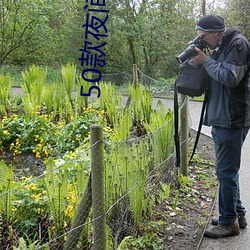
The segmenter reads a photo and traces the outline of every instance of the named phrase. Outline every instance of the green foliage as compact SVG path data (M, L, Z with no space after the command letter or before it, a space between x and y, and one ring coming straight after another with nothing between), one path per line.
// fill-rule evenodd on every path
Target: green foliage
M129 85L130 94L132 103L132 110L134 118L133 119L134 124L138 125L138 126L142 123L150 123L151 114L152 108L152 96L149 90L148 89L144 89L143 85L138 84L136 85Z
M30 236L25 235L27 239L28 242L27 243L23 237L20 237L18 240L18 246L13 246L13 250L34 250L39 248L40 246L40 245L39 241L34 241L34 242L28 237ZM50 250L49 249L48 247L46 247L42 249L46 250Z
M56 167L55 162L51 159L50 158L46 165L46 173L47 171L46 177L44 180L44 182L48 195L50 210L52 214L53 218L56 223L56 225L57 229L62 228L63 228L64 216L64 211L66 210L67 202L67 197L68 187L67 183L68 181L68 177L65 172L63 173L59 171L55 171Z
M152 111L151 118L150 117L151 123L146 123L145 125L146 129L148 132L152 132L151 135L155 158L159 163L165 160L170 154L173 150L174 145L173 138L172 138L174 126L173 117L173 112L169 111L166 111L166 110L163 104L159 101L155 110Z
M129 236L125 237L118 247L117 250L127 250L148 249L159 250L163 250L163 243L162 241L156 233L145 233L142 237L136 238L131 237L133 236Z
M45 188L43 184L40 179L36 182L32 181L32 176L26 178L23 177L20 181L16 183L17 189L11 191L15 198L13 205L13 211L14 211L12 216L14 221L13 226L18 231L21 227L23 231L19 234L25 237L27 234L32 241L36 239L38 233L37 226L42 218L48 218L48 214L49 208L48 203L48 199Z
M168 200L170 195L171 189L171 183L164 183L160 182L160 185L161 189L159 189L158 194L160 199L160 203L162 203L164 200Z
M102 122L102 116L97 111L90 107L83 112L82 116L79 116L67 124L63 122L56 124L50 121L50 117L46 115L42 116L38 116L34 119L23 116L18 116L14 115L8 118L5 118L0 121L0 151L8 150L12 150L15 155L24 152L33 152L37 158L52 156L59 156L68 151L72 151L83 143L88 141L89 129L92 124Z
M78 84L76 85L78 86L76 98L76 111L77 113L81 113L81 109L83 108L87 108L89 104L89 96L83 96L79 95L81 94L80 90L82 85L82 93L88 93L91 86L91 82L85 81L82 77L78 77L77 80ZM86 77L89 79L91 79L89 74L89 76Z
M24 152L34 152L37 158L45 157L47 162L45 175L36 182L30 179L20 182L21 188L12 193L15 197L13 215L16 223L14 229L24 228L22 237L26 239L25 234L29 235L30 239L36 243L37 235L37 220L41 217L45 219L48 224L49 233L50 237L62 235L68 230L76 209L79 198L86 184L90 170L89 155L84 150L89 144L89 127L94 123L103 123L105 134L105 156L106 168L105 185L107 209L111 211L108 217L109 223L116 212L123 219L129 218L134 227L138 228L153 207L153 203L145 199L145 190L150 167L167 158L171 148L166 146L166 141L171 140L172 124L172 114L164 109L162 104L158 104L157 109L152 112L152 97L148 89L144 90L142 86L131 87L132 91L132 105L124 110L121 104L121 97L117 96L114 85L105 82L100 85L103 95L99 101L101 109L95 109L87 103L87 107L83 107L79 101L70 100L69 92L73 90L73 85L67 87L54 83L49 90L43 90L49 97L42 96L39 111L52 113L43 115L38 114L34 117L23 115L15 115L3 118L0 123L0 146L2 151L12 150L15 155ZM133 119L147 129L148 134L143 137L131 139L134 134ZM25 70L24 77L27 83L35 82L36 68L32 67L29 72ZM146 246L149 240L156 242L155 249L160 246L154 238L146 237L137 241L134 248ZM32 97L32 84L25 84L24 89ZM69 82L73 79L71 73L68 78L65 74L65 82ZM49 156L54 156L63 160L54 162ZM123 204L112 207L120 198ZM62 239L55 243L60 246L64 243ZM166 198L171 190L164 189ZM65 114L76 116L63 119ZM65 111L66 107L72 108L69 112ZM79 105L78 110L74 110L75 105ZM164 129L158 131L159 127ZM145 206L151 203L150 207ZM56 119L57 114L60 118Z
M33 65L29 68L30 69L23 72L22 72L24 83L21 84L22 88L24 91L24 99L23 97L24 107L25 113L30 117L34 118L39 110L42 100L43 92L45 84L47 72L47 68L43 69L37 66Z
M124 195L128 195L128 199L123 199L128 204L124 205L129 207L136 225L138 225L142 218L142 213L145 208L144 203L144 194L146 179L148 172L148 166L151 159L150 147L146 139L140 139L140 141L131 141L130 147L123 142L117 143L111 143L110 147L112 154L106 154L107 164L105 170L106 183L105 187L107 207L111 207L112 203L116 201Z
M8 168L2 159L0 162L0 214L5 216L5 220L8 222L9 222L12 211L13 201L13 196L11 192L10 191L13 187L14 182L12 166L10 165L9 164Z
M56 84L52 84L54 85L46 86L45 90L44 88L44 92L43 101L46 109L46 113L50 113L49 114L53 111L54 99L54 95L56 87Z
M110 82L106 83L107 82L100 82L98 85L101 90L101 95L99 99L99 101L100 109L106 111L108 116L108 123L110 124L111 128L117 127L121 124L120 120L122 116L121 96L117 95L115 85ZM112 102L110 101L110 97L112 97Z
M71 102L72 96L72 92L74 88L75 84L76 68L76 66L72 64L68 63L66 64L68 65L61 67L62 85L65 90L68 97Z
M8 99L10 95L11 92L12 80L9 73L5 74L7 75L0 75L0 118L2 115L7 116L7 112L9 109Z

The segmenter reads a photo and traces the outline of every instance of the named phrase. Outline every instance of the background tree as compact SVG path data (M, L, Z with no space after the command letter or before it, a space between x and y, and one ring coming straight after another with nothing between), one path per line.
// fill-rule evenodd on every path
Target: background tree
M147 75L155 79L175 77L180 67L175 57L188 46L188 42L194 39L196 35L194 28L198 18L206 14L220 14L225 17L226 25L239 24L245 34L249 36L249 21L248 0L225 0L220 2L212 0L105 0L106 7L109 11L106 24L109 36L104 39L107 43L104 47L106 65L99 70L104 74L109 74L127 71L132 68L132 64L136 64ZM83 8L87 2L82 0L7 0L0 2L0 64L28 65L33 64L59 65L74 62L80 70L80 63L78 59L81 55L79 49L84 46L84 30L82 26L86 21L87 10ZM103 20L108 13L99 13L98 17ZM126 79L117 78L116 83L128 81Z
M41 36L43 36L46 28L44 25L46 18L46 7L41 7L42 4L38 5L41 1L16 0L12 1L8 0L6 1L1 1L0 4L0 58L0 66L6 61L17 64L23 64L22 60L23 56L20 49L25 47L25 57L30 56L33 52L37 50L43 46ZM29 45L32 41L34 46L30 47ZM36 44L33 42L36 41Z
M223 8L222 13L223 17L225 17L225 20L227 27L234 26L238 26L241 30L244 35L249 39L250 39L250 2L247 0L224 0Z

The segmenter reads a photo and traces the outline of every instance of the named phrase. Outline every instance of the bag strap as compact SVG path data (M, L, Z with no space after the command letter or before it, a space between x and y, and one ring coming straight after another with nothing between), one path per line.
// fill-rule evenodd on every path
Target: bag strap
M176 83L175 81L174 88L174 122L175 132L174 136L176 155L176 167L180 168L180 148L179 129L179 121L178 102L178 93L176 87ZM207 100L208 92L206 89L204 100L202 106L199 123L198 129L196 135L195 143L193 149L189 162L189 165L192 161L192 159L195 153L198 143L202 127L202 124L206 106Z
M196 137L192 153L190 157L189 164L191 164L193 156L194 156L198 143L202 127L203 119L205 111L207 100L207 91L206 89L205 94L204 101L203 101L200 117L198 129L196 135Z
M180 168L180 147L179 132L179 128L178 130L179 125L179 121L178 104L178 95L176 85L177 79L174 84L174 122L175 132L174 137L176 153L176 167Z

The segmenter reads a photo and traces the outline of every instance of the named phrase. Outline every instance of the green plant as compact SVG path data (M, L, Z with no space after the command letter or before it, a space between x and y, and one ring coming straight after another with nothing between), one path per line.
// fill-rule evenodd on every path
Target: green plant
M120 123L120 119L123 115L122 111L123 109L121 103L121 96L117 95L116 92L115 85L110 82L106 83L105 82L101 82L97 85L101 90L101 96L99 97L99 101L100 109L106 111L107 117L107 121L111 128L112 128L116 127L122 123ZM110 101L110 97L112 97L112 101Z
M14 185L14 180L12 167L11 165L7 166L6 165L2 159L0 162L0 213L5 216L5 219L8 224L9 222L11 217L13 204L13 198L14 200L13 194L11 191Z
M89 96L82 96L81 93L81 87L82 89L82 93L88 93L91 86L91 82L85 81L82 77L78 77L77 80L77 85L78 89L76 90L77 92L75 101L76 111L77 114L81 114L81 112L83 108L87 108L89 104ZM89 76L86 78L90 79Z
M185 176L180 173L178 175L178 181L181 189L185 189L188 185L190 188L191 184L191 181L189 177L190 176Z
M18 233L22 237L32 240L36 240L39 234L40 240L46 235L48 228L44 231L38 228L44 228L42 221L49 221L49 212L47 192L46 193L45 187L40 179L35 180L32 176L29 177L22 177L18 183L18 187L12 191L14 193L15 199L13 203L13 226L18 232L22 227L22 231ZM28 234L28 238L26 237Z
M53 107L54 97L55 92L56 84L51 84L53 85L46 86L46 89L45 87L44 92L43 101L46 109L46 113L49 114L53 111Z
M129 89L132 103L131 102L131 107L133 114L134 120L134 124L138 126L139 126L144 122L149 124L150 122L152 107L152 96L149 90L147 89L143 89L143 86L139 84L135 85L129 85Z
M9 112L8 97L10 96L12 84L12 80L9 73L5 74L7 75L0 75L0 116L2 115L7 116L8 110Z
M180 193L179 190L175 190L175 196L172 204L172 208L175 209L178 207L179 201L179 197Z
M76 66L73 64L67 63L66 66L61 66L61 72L62 82L62 86L65 90L68 97L71 103L72 104L73 104L72 97L72 92L74 88L75 84L76 72Z
M159 101L156 107L156 109L152 111L151 116L151 122L149 123L145 123L145 127L148 133L150 132L152 133L148 136L151 138L155 157L155 160L159 163L160 163L167 159L173 150L174 146L173 135L174 124L173 119L173 112L169 110L170 111L166 111L165 107L163 106L162 102Z
M125 213L124 211L131 213L135 226L141 223L143 211L146 211L144 196L146 182L146 178L148 174L148 167L152 156L150 150L147 138L141 138L139 141L135 140L130 140L129 145L125 142L113 143L110 144L110 152L108 149L106 156L105 180L106 184L106 200L107 208L111 207L113 203L120 199L121 197L125 196L122 206L118 206L113 212L120 215Z
M37 66L33 65L29 68L29 69L22 72L23 79L24 81L21 85L21 86L24 91L23 104L24 102L24 110L26 114L30 117L34 118L40 111L40 107L42 100L44 87L45 85L47 72L47 68L43 69Z
M162 241L156 233L145 233L142 237L136 238L135 238L131 236L125 237L118 247L117 250L124 250L131 249L129 250L146 249L159 250L163 250L163 243Z
M158 194L160 199L160 203L161 203L165 200L168 200L170 195L171 189L171 183L164 183L160 182L160 187L161 187L157 194Z

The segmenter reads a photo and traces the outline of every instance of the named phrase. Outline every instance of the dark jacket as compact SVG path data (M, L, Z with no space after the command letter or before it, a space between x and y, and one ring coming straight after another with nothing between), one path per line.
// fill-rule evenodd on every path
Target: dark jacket
M204 118L204 125L213 126L217 126L225 128L238 128L248 126L250 126L250 74L249 76L250 68L250 46L247 40L240 34L240 30L236 27L233 27L225 32L218 50L214 50L212 57L207 57L203 64L205 69L211 78L208 95L208 100L205 117Z

